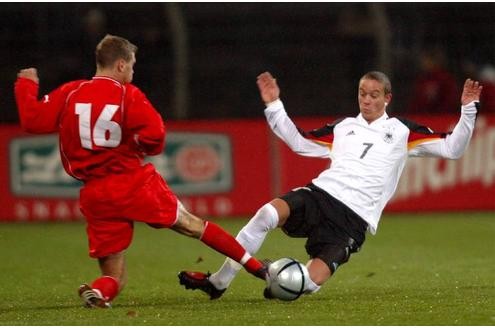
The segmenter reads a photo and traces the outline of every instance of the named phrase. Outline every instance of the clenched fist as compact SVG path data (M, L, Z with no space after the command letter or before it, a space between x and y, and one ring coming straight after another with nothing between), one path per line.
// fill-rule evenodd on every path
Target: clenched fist
M18 78L24 78L29 79L35 82L35 83L39 83L39 80L36 68L27 68L25 69L21 69L17 75Z

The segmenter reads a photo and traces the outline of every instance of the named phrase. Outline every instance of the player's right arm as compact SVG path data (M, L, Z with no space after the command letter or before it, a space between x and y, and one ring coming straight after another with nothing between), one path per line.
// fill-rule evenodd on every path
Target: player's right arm
M267 106L264 112L268 123L274 133L288 145L294 152L303 156L329 158L330 152L331 142L327 140L317 140L299 130L293 122L288 116L284 108L282 101L279 99L280 91L275 79L267 72L258 75L257 84L260 92L260 96ZM333 134L329 136L333 141Z
M14 87L16 103L18 108L21 125L24 130L31 133L52 133L58 131L58 123L59 115L64 106L67 95L74 87L74 82L65 84L46 95L40 100L38 100L39 82L37 72L35 68L29 68L20 70Z
M127 123L131 131L132 131L134 140L138 148L146 155L157 155L163 151L165 140L165 126L162 118L142 91L132 85L128 85L128 91L130 98L130 108L127 119Z

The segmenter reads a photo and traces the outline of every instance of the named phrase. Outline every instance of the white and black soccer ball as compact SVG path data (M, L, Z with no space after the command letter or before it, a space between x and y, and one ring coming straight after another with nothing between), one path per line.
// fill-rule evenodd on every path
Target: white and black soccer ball
M303 294L307 285L309 277L309 273L305 265L294 259L290 258L282 258L268 265L269 278L267 284L267 288L273 297L285 301L293 301Z

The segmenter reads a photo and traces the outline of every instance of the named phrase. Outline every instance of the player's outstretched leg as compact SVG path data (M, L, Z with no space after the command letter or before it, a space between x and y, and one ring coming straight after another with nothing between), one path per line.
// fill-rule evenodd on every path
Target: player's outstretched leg
M177 220L171 228L179 233L196 238L203 242L204 244L220 253L227 256L244 267L248 272L261 279L266 280L267 271L262 263L250 255L242 245L230 234L220 226L210 221L203 220L190 213L179 203L179 212Z
M200 239L205 244L219 252L229 257L241 265L250 273L259 278L264 280L266 279L267 271L266 267L254 257L251 256L236 239L219 226L211 221L205 221L205 226L204 231Z
M217 232L219 230L215 225L211 225L211 230L203 234L202 240L213 248L230 257L224 263L218 272L212 275L199 272L195 272L183 271L179 273L180 284L185 286L188 289L200 289L209 295L212 300L218 298L223 294L239 271L244 266L247 271L262 279L266 280L268 272L266 264L258 261L254 257L248 258L249 254L253 254L258 251L268 232L276 228L279 220L277 210L270 204L265 204L239 233L235 241L232 241L233 237ZM232 251L237 249L237 258L232 255ZM230 254L224 251L227 248Z
M248 253L253 255L258 251L269 232L277 227L279 220L277 209L270 203L268 203L261 207L249 222L241 229L236 238L237 241L245 248ZM217 272L213 273L209 279L211 283L215 285L219 289L224 289L228 287L242 267L237 263L230 259L226 259L222 266ZM268 266L264 263L263 268Z

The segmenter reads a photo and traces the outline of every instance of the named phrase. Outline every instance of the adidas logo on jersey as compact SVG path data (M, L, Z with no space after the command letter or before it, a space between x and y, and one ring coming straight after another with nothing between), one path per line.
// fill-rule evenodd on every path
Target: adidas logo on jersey
M352 130L350 131L346 134L346 136L355 135L355 132Z

